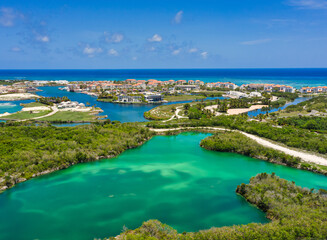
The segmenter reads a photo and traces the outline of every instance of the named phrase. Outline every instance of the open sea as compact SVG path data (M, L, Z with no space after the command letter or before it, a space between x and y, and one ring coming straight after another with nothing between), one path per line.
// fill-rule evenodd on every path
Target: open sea
M168 80L172 79L177 80L181 79L188 80L201 80L205 82L215 82L219 81L226 82L232 82L238 85L253 83L267 83L284 84L299 88L305 86L312 86L327 85L327 69L317 69L319 68L311 69L306 68L304 69L131 69L101 70L0 70L0 79L15 79L38 80L57 80L80 81L120 80L124 80L130 78L140 80L154 79L161 80Z

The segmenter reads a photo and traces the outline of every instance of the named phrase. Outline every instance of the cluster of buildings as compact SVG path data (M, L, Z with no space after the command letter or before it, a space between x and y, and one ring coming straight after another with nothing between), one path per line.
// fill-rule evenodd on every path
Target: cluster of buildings
M302 94L306 94L321 93L327 93L327 86L320 87L320 86L318 87L304 87L300 89L300 91Z
M120 94L117 96L117 100L114 102L123 103L162 103L164 100L162 95L158 93L148 92L143 92L140 94L134 94L130 95L126 94Z
M4 84L0 86L0 94L17 93L23 93L40 91L37 87L47 86L51 85L56 86L68 85L69 82L66 80L61 80L47 81L43 80L27 81L29 80L24 81L4 80L3 79Z
M238 91L229 91L226 96L233 98L253 98L258 97L258 98L262 97L262 94L261 93L256 91L254 92L246 93Z
M67 90L76 92L91 91L116 90L132 90L136 91L141 89L142 90L158 90L158 88L161 90L180 90L187 91L198 90L202 87L207 88L220 88L233 90L239 87L233 83L228 82L228 83L217 82L215 83L205 83L199 80L173 80L161 81L153 79L147 80L142 80L128 79L124 81L98 81L86 82L72 83L67 85Z
M62 90L85 93L91 95L96 95L102 93L113 95L118 98L114 102L127 103L140 103L144 102L149 103L159 103L164 101L163 96L165 94L190 94L190 92L195 92L205 88L220 88L232 90L236 89L238 86L232 83L225 83L221 82L213 83L205 83L199 80L173 80L161 81L153 79L145 80L128 79L123 81L100 81L84 82L70 83L64 88Z
M63 101L65 102L61 102L57 104L58 109L64 109L79 108L85 108L85 104L83 103L79 103L76 101Z
M250 90L269 92L285 92L294 93L296 92L296 88L289 86L285 85L273 84L243 84L240 88L241 90L245 90L252 91Z
M275 84L244 84L240 86L230 82L216 82L206 83L200 80L173 80L161 81L154 79L145 80L127 79L123 81L90 81L70 82L66 80L53 80L49 81L45 80L26 81L1 80L7 82L8 81L8 85L4 84L0 86L0 94L15 93L22 93L39 91L36 87L49 86L63 86L60 90L66 90L72 92L78 92L98 96L104 93L110 95L115 96L115 102L128 103L159 103L164 101L163 95L182 94L188 94L195 93L201 90L216 89L229 91L228 95L241 98L244 97L261 97L261 92L275 92L294 93L298 90L291 86ZM327 93L327 86L322 87L305 87L300 89L299 91L304 94Z
M16 93L20 93L35 92L39 90L33 86L27 85L21 82L16 82L18 83L14 83L11 85L0 85L0 94Z

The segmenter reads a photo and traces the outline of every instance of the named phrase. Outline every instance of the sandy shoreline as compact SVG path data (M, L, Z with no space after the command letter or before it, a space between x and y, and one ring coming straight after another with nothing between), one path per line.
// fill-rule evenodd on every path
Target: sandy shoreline
M229 109L227 111L227 115L236 115L252 111L256 110L261 109L264 107L268 107L268 105L253 105L249 108L245 108ZM216 110L218 105L212 105L204 108L213 112L215 112L217 116L222 114L224 113L216 112Z
M228 109L227 114L230 115L235 115L244 113L256 110L261 109L264 107L268 107L268 105L253 105L249 108L244 108L232 109Z
M40 98L40 96L34 94L28 93L14 93L12 94L8 94L0 95L0 101L9 101L26 100L31 99Z
M3 117L11 115L12 114L8 112L4 112L6 113L0 114L0 117Z
M44 111L51 110L51 107L39 106L37 107L25 107L20 111Z

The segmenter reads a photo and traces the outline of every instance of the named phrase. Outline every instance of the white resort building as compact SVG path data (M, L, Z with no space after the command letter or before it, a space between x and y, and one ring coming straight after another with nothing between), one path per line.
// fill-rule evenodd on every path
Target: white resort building
M76 108L85 108L85 104L83 103L79 103L76 101L65 101L67 102L62 102L58 104L57 105L58 109Z

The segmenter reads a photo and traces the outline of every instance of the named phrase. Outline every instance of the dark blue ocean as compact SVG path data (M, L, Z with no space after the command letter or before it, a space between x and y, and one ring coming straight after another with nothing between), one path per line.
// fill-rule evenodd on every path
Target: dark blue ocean
M201 80L205 82L228 81L232 82L238 85L249 83L273 83L290 85L295 87L327 85L327 69L136 69L120 70L115 70L0 70L0 79L16 79L39 80L64 80L73 81L124 80L128 78L140 79L144 80L153 78L159 80L167 80L172 79L176 80L180 79L191 80Z

